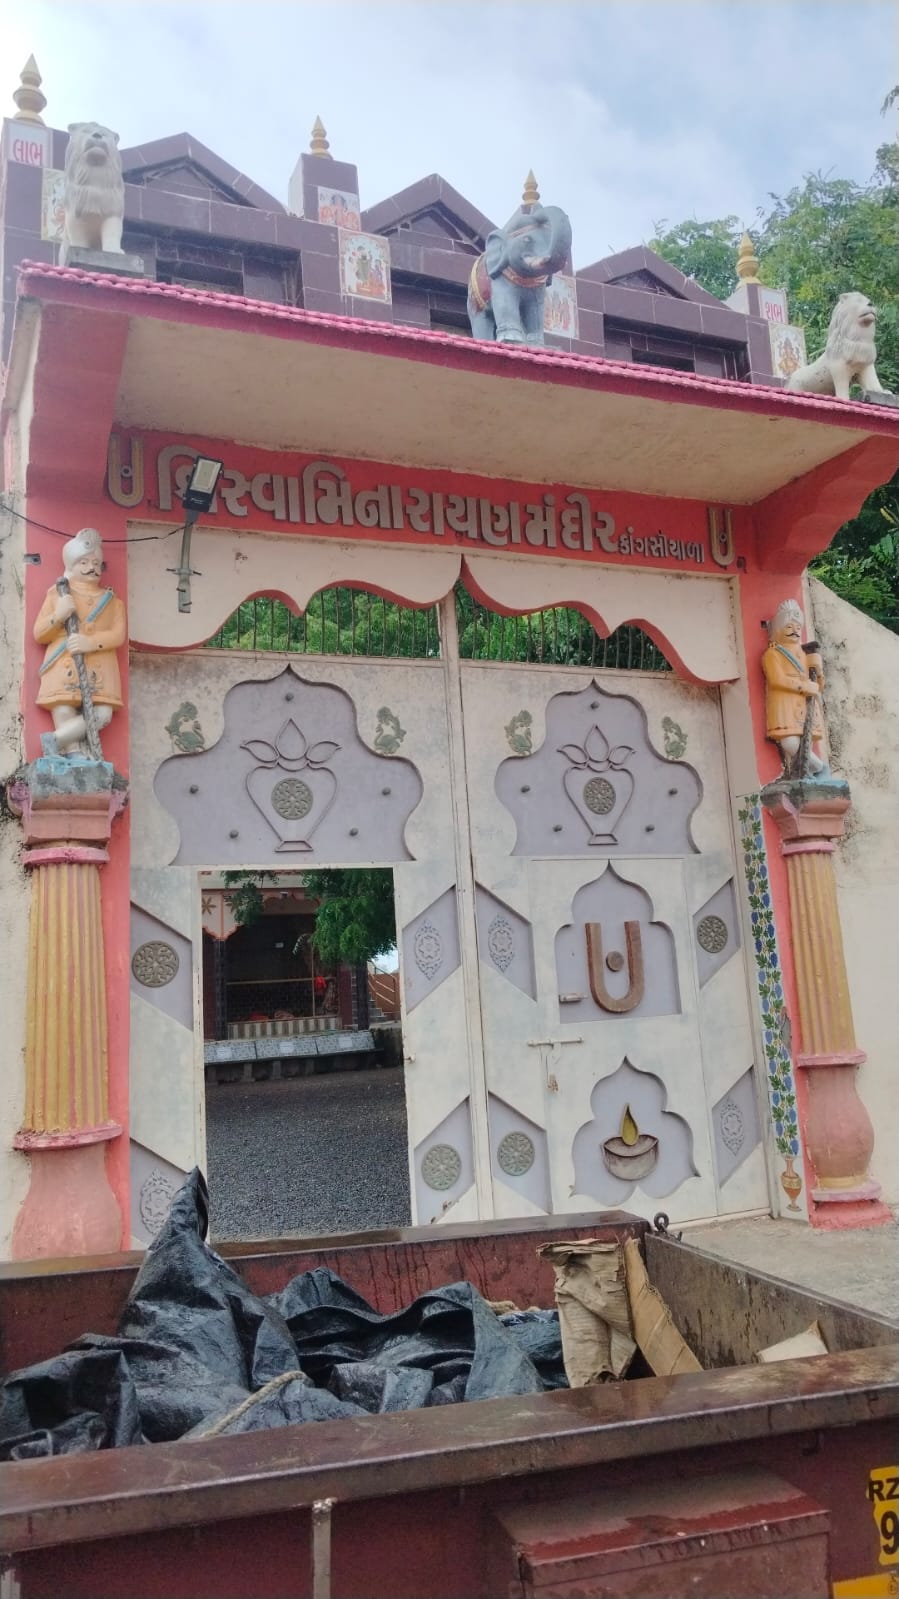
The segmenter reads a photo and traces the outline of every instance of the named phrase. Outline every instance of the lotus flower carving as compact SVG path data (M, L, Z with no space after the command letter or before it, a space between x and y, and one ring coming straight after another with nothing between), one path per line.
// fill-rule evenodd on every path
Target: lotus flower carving
M259 739L245 741L240 747L248 751L260 766L269 767L280 766L287 771L299 771L307 767L316 768L323 767L340 749L340 745L332 741L324 740L309 746L303 733L293 719L288 719L277 734L274 743Z

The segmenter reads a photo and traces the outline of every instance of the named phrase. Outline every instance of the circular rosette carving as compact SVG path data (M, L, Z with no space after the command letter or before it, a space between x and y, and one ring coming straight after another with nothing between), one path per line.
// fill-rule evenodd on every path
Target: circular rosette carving
M590 812L596 815L608 815L614 807L616 798L615 790L612 785L607 779L600 777L593 777L586 784L583 792L584 802Z
M425 977L429 980L435 976L443 961L443 944L437 928L431 923L426 921L418 928L413 941L413 951L415 962Z
M147 1177L139 1190L138 1203L139 1214L149 1234L155 1236L167 1219L172 1200L176 1192L176 1187L172 1180L159 1169L154 1169Z
M498 1164L508 1176L521 1176L527 1173L534 1164L536 1153L534 1143L528 1135L520 1131L514 1131L505 1135L498 1146L497 1155Z
M497 914L491 922L487 932L487 944L490 957L493 963L501 972L505 972L513 960L515 952L514 931L508 918Z
M137 981L146 987L159 988L165 986L175 978L179 969L179 957L175 949L169 944L159 939L142 943L134 953L131 963L132 972Z
M273 807L280 816L287 820L298 820L307 816L312 809L313 795L309 785L297 777L287 777L278 781L271 792L271 802Z
M722 1109L720 1117L720 1128L722 1140L734 1156L742 1146L745 1138L745 1131L743 1115L739 1107L732 1098L728 1098Z
M432 1146L424 1155L421 1165L421 1173L426 1184L434 1190L442 1191L450 1189L458 1181L462 1171L462 1161L459 1152L450 1144L440 1143Z
M722 918L713 914L706 916L699 922L697 930L697 938L700 945L707 953L714 954L720 953L727 945L729 937L727 925Z

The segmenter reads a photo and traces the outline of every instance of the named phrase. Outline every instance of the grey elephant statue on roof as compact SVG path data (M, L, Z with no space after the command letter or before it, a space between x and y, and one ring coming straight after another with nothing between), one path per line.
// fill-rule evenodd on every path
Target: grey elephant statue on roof
M541 205L534 186L532 203L523 203L504 228L494 230L487 236L485 252L475 260L470 277L467 308L473 335L479 340L536 346L544 344L544 303L546 286L569 259L571 247L571 226L568 216L558 207Z

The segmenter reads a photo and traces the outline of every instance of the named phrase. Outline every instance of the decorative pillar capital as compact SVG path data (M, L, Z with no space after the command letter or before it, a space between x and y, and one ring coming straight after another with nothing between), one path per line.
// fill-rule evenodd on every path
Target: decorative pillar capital
M112 824L128 802L128 783L109 762L58 756L44 756L20 769L6 790L11 810L22 819L26 865L52 864L67 860L90 860L98 863L106 859L105 847L111 835Z
M792 853L789 845L801 841L829 841L843 836L846 816L851 804L849 785L845 780L832 777L824 779L794 779L783 777L765 786L761 792L761 802L777 826L786 854Z

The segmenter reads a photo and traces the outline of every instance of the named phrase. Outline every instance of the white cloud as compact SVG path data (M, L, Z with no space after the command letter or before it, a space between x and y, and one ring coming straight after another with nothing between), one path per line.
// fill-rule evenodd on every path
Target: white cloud
M0 54L11 76L32 49L43 72L53 126L94 115L118 129L126 146L187 129L280 198L316 113L323 115L335 155L357 162L364 205L437 170L489 215L501 222L516 206L524 174L533 165L545 199L570 210L578 265L650 236L655 221L734 214L749 224L770 190L782 192L818 167L862 180L873 168L875 147L888 135L878 110L890 80L891 5L876 0L585 0L579 4L470 0L451 4L284 0L220 0L118 4L33 0L27 11L2 8Z

